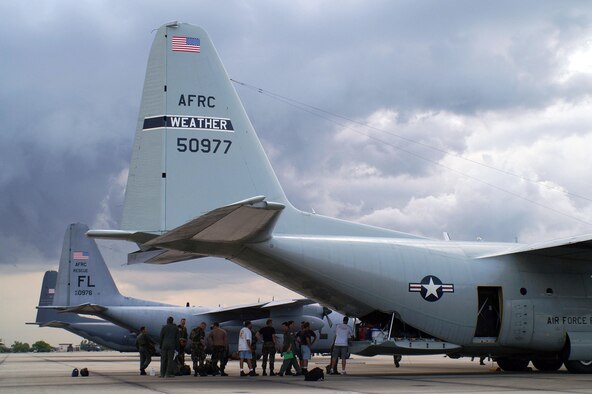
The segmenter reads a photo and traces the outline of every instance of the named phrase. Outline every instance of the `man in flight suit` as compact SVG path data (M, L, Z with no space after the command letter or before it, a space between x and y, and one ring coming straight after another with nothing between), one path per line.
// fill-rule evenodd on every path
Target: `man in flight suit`
M174 354L179 344L179 328L174 324L174 320L172 316L167 318L167 324L162 327L160 335L161 362L160 375L162 377L174 377Z
M205 353L205 331L207 324L203 321L200 325L193 328L190 334L191 344L191 358L193 362L194 376L197 376L199 371L200 376L205 376L207 375L204 370L206 354Z
M139 351L140 357L140 375L146 375L145 370L151 362L151 357L155 352L155 345L151 338L147 335L146 327L142 326L140 329L140 333L136 339L136 346Z

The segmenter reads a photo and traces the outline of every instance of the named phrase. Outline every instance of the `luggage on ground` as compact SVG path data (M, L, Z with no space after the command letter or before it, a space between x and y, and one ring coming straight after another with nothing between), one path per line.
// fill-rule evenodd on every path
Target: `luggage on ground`
M305 381L313 381L324 380L324 373L321 368L317 367L315 367L315 368L309 371L305 374Z

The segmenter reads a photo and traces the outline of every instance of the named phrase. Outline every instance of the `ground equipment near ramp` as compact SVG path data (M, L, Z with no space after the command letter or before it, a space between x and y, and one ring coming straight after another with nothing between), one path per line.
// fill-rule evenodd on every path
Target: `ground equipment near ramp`
M76 223L68 226L65 235L62 256L59 267L57 286L55 286L53 303L39 307L41 313L60 311L59 316L71 314L85 314L97 316L133 332L138 332L141 326L146 326L149 335L157 339L161 328L168 316L172 316L177 324L183 317L188 321L186 326L189 331L203 321L210 327L216 321L228 332L229 344L232 350L236 349L238 338L238 332L243 326L244 321L251 320L255 330L264 326L267 319L271 318L278 333L282 322L292 320L296 322L308 321L312 330L318 331L319 339L315 346L315 351L326 352L330 350L334 336L330 328L333 323L341 321L343 316L307 299L294 299L255 303L226 307L192 306L178 306L133 298L125 296L120 293L94 240L84 236L88 229L85 224Z
M84 317L74 313L64 314L52 309L38 308L37 313L36 322L26 324L35 324L41 327L49 327L60 328L93 342L104 347L123 352L138 352L135 345L136 337L136 333L101 319L95 318ZM42 283L39 304L40 307L52 306L56 287L58 272L54 271L46 271Z
M287 200L253 128L207 33L199 27L175 22L158 28L150 53L131 160L121 231L90 231L89 236L128 240L139 244L139 251L130 256L130 261L168 263L187 255L223 257L327 306L381 328L383 335L367 343L360 353L415 354L441 352L455 357L492 355L504 370L524 370L531 360L538 369L555 370L564 363L571 372L592 372L592 333L592 235L533 245L437 240L299 211ZM185 39L191 50L179 50L173 42ZM289 130L273 130L284 134Z

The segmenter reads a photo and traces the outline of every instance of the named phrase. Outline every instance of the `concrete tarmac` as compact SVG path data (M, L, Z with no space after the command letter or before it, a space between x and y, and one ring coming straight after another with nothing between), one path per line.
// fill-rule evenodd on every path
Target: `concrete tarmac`
M239 377L238 361L230 361L227 368L228 377L200 377L186 376L171 378L158 378L159 360L156 356L148 371L154 366L156 376L139 376L137 355L112 352L76 353L52 353L0 354L0 393L79 393L110 392L118 394L143 392L166 393L193 393L197 391L237 393L298 392L326 393L339 392L366 393L527 393L531 392L592 393L592 375L577 375L568 373L564 368L554 373L543 373L536 371L521 373L498 372L496 363L489 362L484 367L467 359L454 360L441 356L404 356L400 368L395 368L391 357L383 356L369 358L355 356L348 360L347 369L348 375L327 375L325 381L305 382L302 377ZM72 368L86 368L91 372L89 377L71 377ZM317 366L324 368L328 361L328 357L317 357L312 360L310 368ZM281 363L281 359L276 363L276 371Z

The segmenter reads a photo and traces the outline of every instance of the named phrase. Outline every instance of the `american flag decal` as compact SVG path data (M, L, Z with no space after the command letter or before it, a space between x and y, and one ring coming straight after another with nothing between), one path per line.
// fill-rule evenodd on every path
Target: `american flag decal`
M200 43L200 39L198 38L182 36L172 36L172 51L184 52L188 52L199 53L201 49Z
M72 259L75 260L87 260L89 259L89 255L88 252L84 251L74 251L72 254Z

